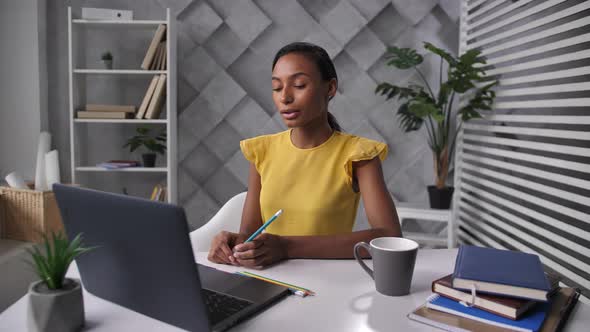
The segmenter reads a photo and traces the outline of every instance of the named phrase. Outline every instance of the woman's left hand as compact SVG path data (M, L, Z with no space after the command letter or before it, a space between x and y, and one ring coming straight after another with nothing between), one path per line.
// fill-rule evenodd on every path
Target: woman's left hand
M253 240L247 243L244 243L234 246L234 256L239 264L246 267L257 268L261 268L272 264L287 258L286 246L282 237L277 235L266 233L262 233Z

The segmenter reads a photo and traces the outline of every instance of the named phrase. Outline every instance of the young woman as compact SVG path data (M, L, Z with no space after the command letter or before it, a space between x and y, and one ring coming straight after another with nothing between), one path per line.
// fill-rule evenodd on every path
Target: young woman
M208 257L211 262L257 267L262 267L288 258L352 258L354 244L385 236L401 236L401 230L393 202L384 182L381 163L388 153L386 144L342 132L333 115L328 112L328 104L337 91L338 81L334 66L325 49L312 44L299 42L287 45L276 53L272 68L272 95L276 107L289 130L275 134L261 136L241 141L240 146L245 158L250 161L248 188L239 233L222 232L213 239ZM362 196L371 229L352 232L359 200ZM279 209L284 211L264 232L251 242L242 243Z

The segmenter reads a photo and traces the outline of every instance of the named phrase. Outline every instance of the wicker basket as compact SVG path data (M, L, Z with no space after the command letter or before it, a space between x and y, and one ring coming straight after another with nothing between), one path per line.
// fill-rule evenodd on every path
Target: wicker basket
M15 240L35 242L40 242L44 233L48 234L54 231L63 230L63 226L60 213L55 198L54 193L50 191L41 192L32 190L16 189L8 187L0 187L0 217L1 237Z

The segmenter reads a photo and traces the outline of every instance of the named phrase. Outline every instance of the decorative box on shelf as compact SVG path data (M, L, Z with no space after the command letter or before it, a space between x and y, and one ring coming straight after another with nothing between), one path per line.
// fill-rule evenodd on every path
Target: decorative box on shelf
M60 214L53 191L39 191L23 189L18 189L0 186L0 220L1 236L8 239L40 243L44 233L49 234L53 231L63 230L63 226Z

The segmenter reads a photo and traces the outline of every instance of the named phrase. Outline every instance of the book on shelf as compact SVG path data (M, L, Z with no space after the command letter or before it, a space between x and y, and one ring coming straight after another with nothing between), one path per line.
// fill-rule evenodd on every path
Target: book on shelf
M136 160L109 160L108 162L112 163L127 164L131 164L139 166L140 162Z
M423 305L412 312L408 314L408 318L415 321L447 331L460 332L476 331L479 332L492 332L515 331L512 329L508 329L464 317L441 311L435 310ZM540 329L540 332L555 332L560 331L567 322L571 312L576 305L579 294L574 288L559 288L551 297L551 306L547 314L544 322Z
M160 24L157 29L147 50L144 58L140 67L145 70L149 70L152 63L154 59L156 51L160 42L162 41L165 36L166 29L166 25Z
M97 164L97 167L101 167L107 169L117 169L133 167L137 167L140 165L138 161L128 160L111 160L109 161Z
M152 97L157 84L159 79L159 75L154 75L148 87L148 88L136 115L136 119L143 119L147 110L150 101Z
M120 112L106 111L108 112L100 111L77 111L77 118L82 119L125 119L129 118L134 114L127 112Z
M156 87L149 103L148 109L145 114L145 119L158 119L160 115L164 98L166 87L166 75L162 73L159 77Z
M539 301L547 301L547 296L551 289L550 284L544 272L542 264L538 256L522 252L465 245L461 245L458 251L452 282L453 288L469 291L474 287L478 293L487 293L518 298L531 299Z
M156 64L156 70L161 70L162 65L164 56L166 52L166 50L165 41L162 41L159 45L160 49L160 53Z
M166 41L162 41L158 46L158 52L154 65L154 70L165 70L165 64L164 60L166 56Z
M550 309L550 302L539 302L528 311L518 320L509 319L477 308L464 305L458 302L442 296L438 294L433 294L428 299L426 303L427 308L448 313L456 316L478 321L490 325L521 332L535 332L539 331Z
M156 197L158 193L159 189L159 185L157 185L153 188L152 193L150 197L150 200L155 200Z
M160 42L157 46L155 54L152 62L149 69L152 70L158 70L158 68L162 51L163 51L162 46L162 42Z
M160 66L160 70L167 70L167 56L168 52L167 51L167 43L165 40L163 43L163 48L162 61Z
M167 196L167 191L165 186L160 184L157 184L153 189L150 198L150 200L160 201L162 202L166 202Z
M522 299L486 294L476 294L473 305L477 308L514 320L517 319L529 309L537 303L536 301L527 299ZM432 282L432 291L441 295L457 301L471 304L473 299L471 293L466 291L455 289L452 286L452 274L442 277ZM558 288L558 279L556 276L548 275L551 285L552 292Z
M120 112L135 113L136 109L135 105L119 105L97 104L86 104L84 110L85 111L109 112Z

